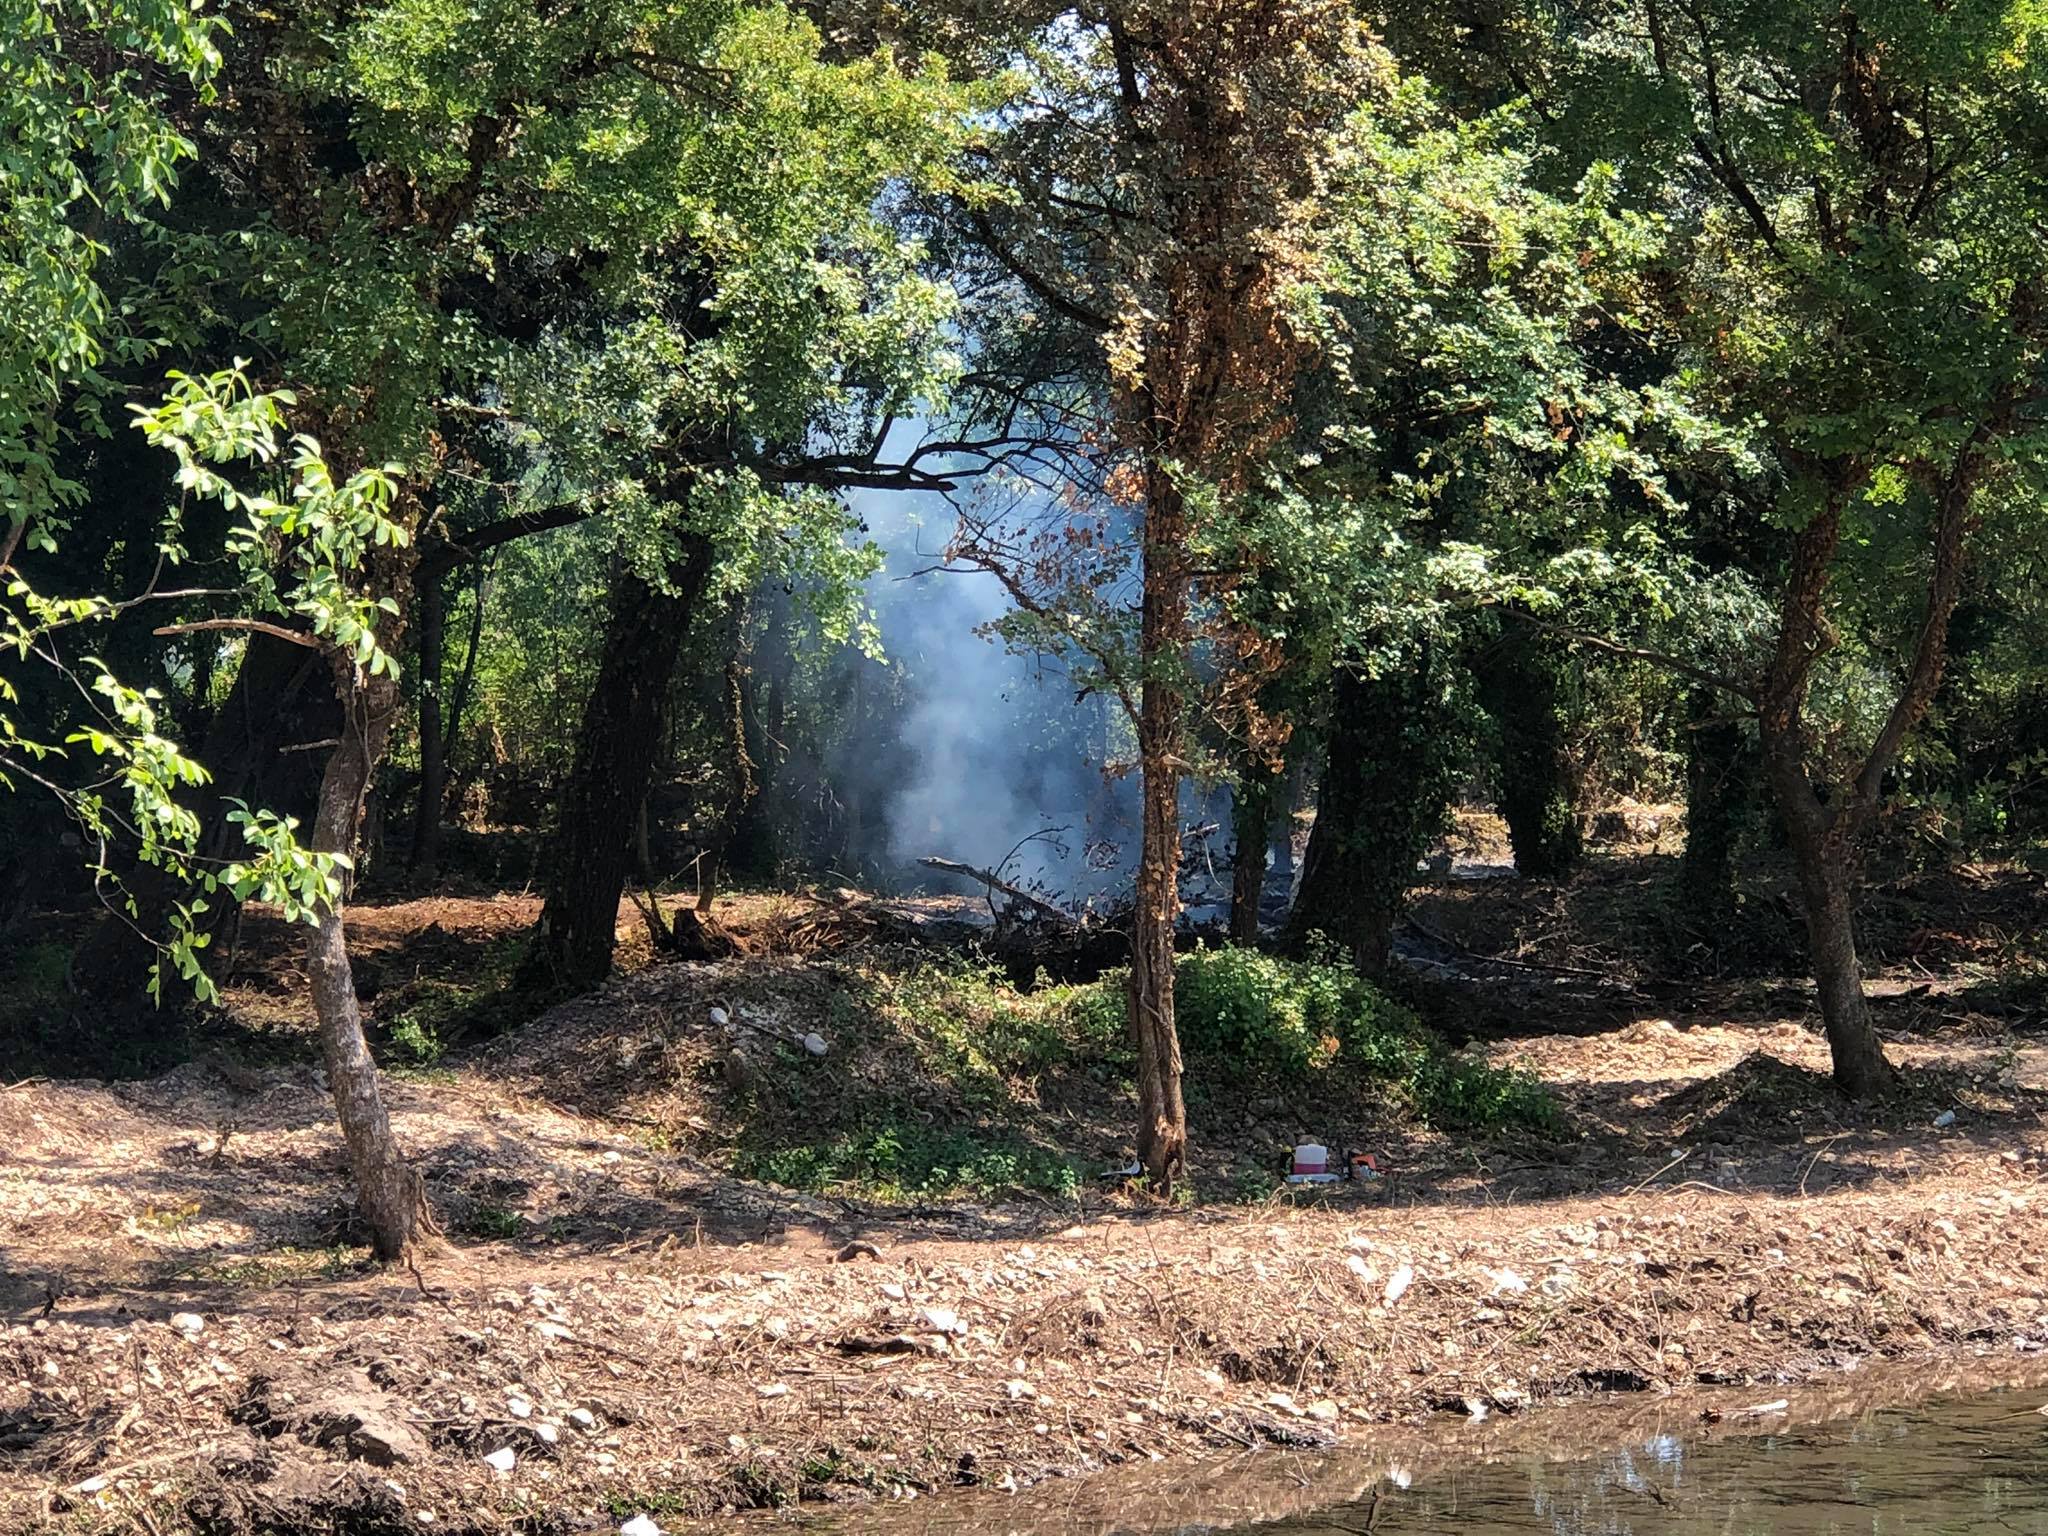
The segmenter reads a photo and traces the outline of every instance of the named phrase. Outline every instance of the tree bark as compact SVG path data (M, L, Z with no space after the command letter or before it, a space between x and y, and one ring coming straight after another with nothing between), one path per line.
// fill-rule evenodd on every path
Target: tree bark
M422 570L419 590L418 689L418 726L421 769L408 865L412 872L431 882L438 857L439 829L446 782L446 763L442 703L446 593L440 572Z
M1856 942L1853 909L1853 851L1839 826L1822 829L1803 817L1789 829L1803 898L1817 995L1830 1048L1834 1080L1841 1091L1852 1099L1867 1100L1882 1096L1896 1077L1877 1036L1865 995Z
M386 1262L400 1258L411 1244L424 1196L420 1181L407 1163L392 1131L363 1029L342 920L350 881L344 880L344 894L323 906L308 941L307 961L322 1053L357 1188L358 1210L368 1230L373 1255ZM384 676L356 686L352 661L340 655L333 662L337 688L345 702L341 741L330 754L322 781L310 847L316 851L353 857L366 793L387 741L398 698L396 682Z
M1136 1050L1139 1103L1138 1152L1155 1193L1169 1197L1187 1172L1187 1138L1182 1055L1175 1022L1174 937L1179 908L1181 736L1185 706L1179 669L1186 660L1189 592L1185 563L1186 514L1181 492L1169 468L1156 462L1148 468L1144 520L1140 652L1144 672L1136 722L1142 787L1140 857L1135 883L1129 1010Z
M1287 935L1297 949L1315 932L1338 945L1365 975L1384 978L1390 965L1392 937L1419 859L1441 829L1471 741L1466 727L1446 702L1427 651L1372 680L1344 667L1335 673L1327 759Z
M488 567L476 584L463 665L449 700L442 726L442 756L443 778L434 818L427 828L432 863L438 866L439 850L450 803L448 764L452 750L460 740L461 730L473 692L474 676L479 655L489 587Z
M1567 879L1582 855L1582 843L1564 744L1564 721L1558 686L1560 659L1557 646L1532 629L1508 620L1509 628L1484 656L1478 669L1487 710L1494 718L1500 735L1500 810L1506 823L1517 871L1525 877L1550 880Z
M1744 822L1755 793L1755 753L1739 721L1725 717L1723 702L1711 690L1697 688L1690 697L1686 749L1686 839L1680 881L1693 917L1709 924L1726 918L1734 910L1735 860Z
M584 713L573 771L564 787L550 858L548 891L523 973L530 984L590 987L609 974L615 945L618 908L630 873L635 818L649 790L670 689L687 627L711 570L709 541L687 533L664 590L624 570L616 577L599 670Z
M1233 799L1232 897L1229 924L1229 936L1238 943L1249 944L1258 941L1262 925L1261 909L1270 852L1276 777L1269 764L1261 760L1246 764Z

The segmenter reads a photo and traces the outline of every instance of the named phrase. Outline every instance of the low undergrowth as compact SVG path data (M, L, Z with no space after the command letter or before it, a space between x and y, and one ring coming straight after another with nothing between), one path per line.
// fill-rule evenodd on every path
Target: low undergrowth
M1242 947L1197 950L1181 959L1176 972L1176 1016L1190 1064L1224 1079L1302 1080L1322 1076L1358 1076L1381 1084L1416 1119L1437 1129L1488 1130L1554 1130L1559 1122L1555 1101L1533 1076L1456 1055L1408 1009L1326 950L1313 947L1307 958L1292 961Z
M824 1035L833 1042L833 1067L814 1067L786 1047L738 1099L732 1170L792 1188L885 1200L994 1199L1018 1193L1071 1198L1101 1169L1125 1162L1135 1103L1124 972L1091 983L1018 990L995 968L921 955L895 965L877 961L844 970L825 1005ZM1561 1124L1555 1102L1533 1077L1454 1054L1413 1012L1327 953L1287 960L1247 948L1194 950L1178 962L1176 999L1199 1144L1207 1122L1217 1163L1236 1162L1235 1197L1252 1171L1273 1166L1273 1148L1246 1149L1231 1108L1249 1100L1278 1106L1274 1117L1309 1131L1401 1123L1463 1133L1550 1132Z
M377 998L375 1012L380 1038L378 1055L388 1070L418 1072L436 1067L451 1049L502 1031L508 1021L534 1009L534 1000L519 1000L513 983L527 942L524 934L507 934L488 940L467 967L452 975L423 974L410 978Z

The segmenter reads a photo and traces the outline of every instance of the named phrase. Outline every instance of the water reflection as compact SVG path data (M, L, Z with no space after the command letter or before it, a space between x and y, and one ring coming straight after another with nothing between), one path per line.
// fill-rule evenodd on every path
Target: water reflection
M895 1536L1129 1536L1160 1532L1191 1536L1233 1531L1312 1536L1874 1536L2048 1536L2048 1418L2038 1411L2048 1390L2048 1364L2011 1362L1861 1373L1789 1392L1765 1413L1742 1414L1755 1397L1619 1398L1475 1424L1443 1423L1384 1433L1372 1447L1321 1456L1269 1452L1196 1467L1162 1464L1040 1486L1017 1495L969 1493L815 1521L827 1531ZM1702 1401L1718 1402L1721 1418L1702 1423Z
M1263 1528L1296 1536L1470 1534L1544 1533L1548 1536L1907 1536L1956 1536L2048 1532L2048 1421L2037 1410L2039 1393L2009 1393L1902 1408L1876 1408L1854 1418L1773 1433L1690 1442L1664 1433L1586 1460L1559 1462L1535 1455L1452 1469L1401 1490L1386 1483L1362 1500L1325 1513L1294 1516Z

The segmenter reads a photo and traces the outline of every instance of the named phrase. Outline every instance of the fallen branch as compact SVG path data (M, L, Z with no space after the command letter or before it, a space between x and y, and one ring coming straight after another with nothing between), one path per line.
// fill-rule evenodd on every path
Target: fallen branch
M936 856L927 856L917 860L921 865L976 880L993 892L999 892L1066 929L1078 929L1081 925L1077 919L1062 909L1003 879L993 872L957 861Z
M1524 960L1489 954L1473 949L1442 933L1430 928L1412 917L1404 918L1405 925L1425 939L1449 949L1471 960L1520 970L1583 977L1612 982L1618 980L1611 969L1591 968L1558 963ZM1631 983L1621 982L1630 991L1636 990Z

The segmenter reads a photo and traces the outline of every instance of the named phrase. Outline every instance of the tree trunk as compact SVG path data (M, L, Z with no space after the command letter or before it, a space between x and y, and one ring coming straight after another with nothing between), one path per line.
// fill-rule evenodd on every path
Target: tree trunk
M608 975L615 946L618 908L630 873L636 816L649 791L668 697L687 626L711 570L711 547L701 536L683 535L685 549L670 570L666 592L625 571L616 578L597 677L585 709L573 771L565 785L551 850L546 899L524 970L528 984L591 987Z
M1255 944L1261 933L1261 910L1268 865L1276 782L1276 777L1269 764L1261 760L1246 764L1233 800L1232 897L1229 924L1229 936L1238 943Z
M418 686L418 724L421 770L408 865L412 872L431 882L438 857L438 836L446 782L445 738L443 728L442 691L446 597L444 582L438 572L422 571L419 591Z
M1276 798L1271 819L1271 864L1276 873L1285 876L1291 898L1296 873L1295 834L1296 813L1303 804L1311 772L1308 752L1301 752L1291 756L1285 772L1276 789Z
M1484 656L1478 669L1485 705L1498 727L1501 748L1499 798L1518 873L1535 879L1562 880L1572 872L1583 850L1564 742L1564 720L1559 694L1559 648L1526 625L1511 625Z
M731 873L755 879L774 879L783 861L782 836L785 800L778 779L786 754L787 693L794 659L790 644L790 598L778 588L768 594L768 611L761 640L748 654L737 654L739 691L733 728L737 737L736 758L744 761L752 789L739 803L730 825L724 862ZM736 652L747 644L745 610L741 610ZM760 674L766 674L765 690L756 684Z
M1472 741L1460 713L1450 707L1431 656L1426 650L1413 660L1403 659L1374 680L1342 667L1335 673L1327 759L1288 931L1291 944L1300 949L1314 932L1337 944L1367 976L1384 977L1389 967L1393 932L1420 857L1440 832Z
M1881 1096L1894 1082L1894 1073L1877 1036L1865 996L1855 937L1852 888L1852 853L1847 839L1830 831L1816 836L1794 827L1792 841L1802 891L1817 993L1831 1053L1834 1080L1841 1091L1853 1099L1868 1100Z
M306 953L323 1057L356 1184L359 1209L376 1258L388 1262L402 1257L412 1239L424 1191L396 1143L381 1095L376 1069L364 1036L342 919L351 881L345 879L342 897L326 904L312 930ZM337 686L346 703L341 740L329 757L320 789L311 849L353 858L366 792L386 743L399 694L389 677L375 678L359 688L353 685L354 664L342 656L333 661Z
M1710 924L1726 918L1734 909L1736 852L1755 789L1754 751L1739 722L1726 716L1724 704L1712 690L1699 687L1691 694L1686 742L1686 840L1681 869L1681 883L1692 918Z
M1141 784L1140 859L1135 881L1129 1009L1138 1063L1139 1122L1137 1139L1139 1159L1156 1194L1169 1197L1186 1173L1187 1155L1182 1056L1175 1020L1174 939L1179 906L1181 737L1185 707L1179 670L1187 661L1188 579L1185 570L1186 515L1181 493L1169 469L1156 463L1148 469L1144 529L1140 656L1143 673L1137 723Z
M1798 537L1782 602L1777 645L1759 705L1758 728L1768 781L1794 856L1800 880L1819 1002L1830 1047L1836 1084L1847 1095L1861 1100L1879 1096L1895 1076L1872 1026L1857 959L1850 882L1854 838L1869 805L1851 789L1825 804L1809 779L1803 708L1812 668L1832 639L1826 616L1826 593L1832 562L1840 537L1842 492L1836 492Z

